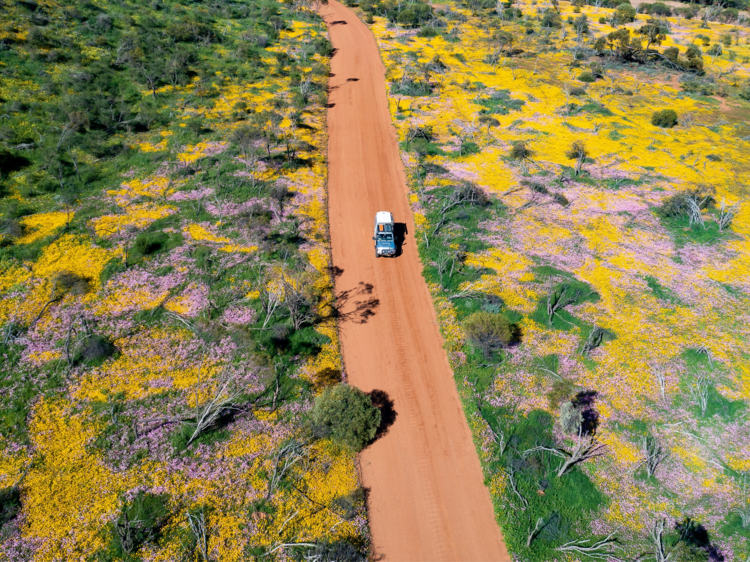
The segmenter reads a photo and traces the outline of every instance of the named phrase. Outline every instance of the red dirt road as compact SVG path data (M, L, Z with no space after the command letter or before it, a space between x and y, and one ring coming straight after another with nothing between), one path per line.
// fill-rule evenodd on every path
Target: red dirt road
M322 9L337 54L333 57L329 117L329 199L333 265L343 270L335 279L338 293L355 289L362 283L373 285L372 294L349 299L348 310L353 311L355 300L378 299L379 304L365 323L345 318L341 324L342 347L349 381L363 390L383 389L395 403L397 417L389 432L360 455L363 484L370 489L369 510L375 552L390 561L506 561L510 560L493 514L493 509L452 376L413 237L414 226L408 202L405 177L387 103L383 68L374 36L353 12L333 0ZM407 231L402 256L376 259L372 239L374 215L379 210L391 210L397 223L405 223Z

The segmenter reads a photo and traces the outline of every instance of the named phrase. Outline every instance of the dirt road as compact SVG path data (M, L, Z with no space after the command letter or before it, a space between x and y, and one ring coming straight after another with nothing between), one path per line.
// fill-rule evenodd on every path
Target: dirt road
M493 511L469 429L460 404L417 253L404 173L387 105L383 68L374 36L353 12L333 0L321 11L329 25L332 42L338 51L333 58L329 118L329 177L331 240L334 266L343 270L336 276L336 292L351 291L370 283L373 291L348 300L348 310L354 310L354 301L379 300L366 323L360 323L362 314L342 322L341 329L344 359L350 382L366 391L383 389L395 403L397 417L389 432L361 454L362 483L370 489L370 515L375 551L391 561L485 560L509 560ZM393 211L396 222L405 223L406 233L402 256L376 259L372 240L374 215L379 209Z

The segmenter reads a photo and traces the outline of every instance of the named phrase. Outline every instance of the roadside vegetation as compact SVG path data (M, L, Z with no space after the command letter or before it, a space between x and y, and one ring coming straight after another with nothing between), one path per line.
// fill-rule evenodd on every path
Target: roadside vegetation
M347 395L338 345L327 234L325 105L331 47L314 3L272 0L199 2L7 0L0 3L0 458L0 559L19 562L65 560L224 561L285 559L365 560L368 544L365 502L355 469L355 453L373 437L380 419L368 396L357 394L353 409L364 425L351 439L333 422L322 432L312 414L316 397Z
M750 557L750 444L747 311L750 300L750 204L747 200L750 159L750 29L746 5L659 3L466 0L442 2L426 13L418 3L360 2L359 9L377 37L386 67L391 111L408 169L417 240L450 358L504 536L515 560L572 560L743 561Z

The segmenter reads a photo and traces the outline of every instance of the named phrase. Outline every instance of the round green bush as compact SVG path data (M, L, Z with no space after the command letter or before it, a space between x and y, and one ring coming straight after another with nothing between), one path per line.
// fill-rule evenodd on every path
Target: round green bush
M628 23L634 21L636 17L636 11L634 7L628 3L624 3L619 5L616 9L615 14L615 18L618 24Z
M589 71L585 71L579 75L577 79L580 81L588 83L592 83L596 81L596 77L590 72Z
M665 128L672 128L678 124L678 115L674 110L670 109L666 109L659 111L655 112L652 116L651 123L655 126Z
M518 327L507 320L503 315L486 311L472 313L464 322L464 330L468 339L480 350L487 356L491 356L495 352L518 341L520 336Z
M316 398L312 414L314 426L336 443L358 452L371 442L375 436L381 421L381 411L374 406L369 396L357 388L342 383L326 389Z

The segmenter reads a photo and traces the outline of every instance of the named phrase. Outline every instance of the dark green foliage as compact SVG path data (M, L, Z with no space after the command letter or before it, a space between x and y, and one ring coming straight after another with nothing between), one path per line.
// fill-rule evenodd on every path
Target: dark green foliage
M662 54L669 60L674 63L677 63L679 55L679 49L676 47L669 47L664 50Z
M479 153L481 150L478 144L475 142L463 139L459 148L459 156L466 156Z
M692 200L699 209L706 209L711 208L715 203L715 199L712 190L701 188L691 188L693 189L684 190L665 198L657 211L659 215L665 218L674 218L685 217L688 215Z
M109 543L106 549L97 554L97 560L101 562L108 562L117 560L134 561L139 559L136 555L137 551L144 545L158 543L164 527L169 521L171 514L168 496L154 494L146 492L140 492L134 499L123 506L117 519L106 527L106 531L109 536Z
M629 3L625 4L625 3L617 6L617 7L613 16L613 20L616 24L620 25L634 21L636 16L636 10Z
M549 8L544 11L541 21L541 26L545 28L553 28L558 29L562 26L562 22L560 16L558 12L552 8Z
M307 550L305 554L307 559L312 559L322 562L367 562L369 558L367 554L353 545L345 541L336 541L338 542L318 544L314 548Z
M497 90L491 93L490 98L484 98L478 99L474 102L484 107L480 111L480 115L487 115L492 114L507 115L511 111L518 111L525 105L525 101L510 97L510 90Z
M507 320L503 315L481 311L473 314L464 320L464 330L470 342L475 346L487 357L503 348L520 341L521 335L520 328Z
M596 81L596 77L589 71L585 71L579 75L577 79L582 82L591 83Z
M360 451L374 438L381 421L381 411L373 406L370 397L357 388L344 384L339 384L324 390L322 394L316 398L312 413L313 425L322 435L330 437L333 441L354 451Z
M117 258L113 258L106 263L104 267L100 276L100 281L103 286L114 276L121 272L125 271L126 267L124 263L121 259Z
M411 27L416 27L432 19L433 13L431 6L421 0L406 3L393 0L385 0L381 2L370 0L364 0L361 4L362 9L369 13L373 13L374 10L377 15L385 15L391 22L400 24Z
M117 350L113 343L103 336L95 335L91 335L84 338L79 344L74 354L73 359L74 363L85 363L90 366L96 366L101 364L108 358L114 355Z
M17 487L6 488L0 489L0 531L8 523L14 519L21 510L21 498L20 489Z
M577 529L584 528L605 500L585 474L579 469L575 469L562 479L555 477L561 459L542 451L523 457L523 452L539 446L556 447L552 434L553 420L546 412L536 410L519 419L509 418L501 411L484 404L480 411L489 424L506 435L507 445L503 453L498 448L495 452L495 460L488 467L487 471L511 473L519 495L515 494L510 486L502 499L497 499L507 508L496 510L511 550L527 560L547 561L559 558L553 549L577 537ZM527 547L528 536L539 517L543 523L543 529ZM524 497L525 504L518 496Z
M127 260L128 264L135 263L142 258L148 256L158 253L168 251L182 244L182 235L178 233L170 235L163 232L145 232L140 234L136 237L132 246L128 251Z
M678 124L678 118L677 114L674 110L670 109L666 109L655 112L652 116L651 121L652 125L659 127L666 128L672 128Z
M57 290L76 295L82 295L87 293L90 289L90 280L72 272L65 271L57 274L54 279L53 282Z
M432 92L432 86L427 82L421 79L406 75L398 82L393 82L391 86L391 92L395 94L418 97L421 96L429 96Z
M564 432L571 435L591 435L595 433L598 426L599 415L594 406L594 402L597 395L596 391L582 391L577 393L575 397L562 403L560 407L560 415L559 419L560 425Z
M669 6L662 2L655 2L651 4L646 3L641 5L641 11L647 14L659 16L672 16L672 10Z
M439 36L440 34L437 29L431 26L422 26L416 35L419 37L426 38L430 38Z

